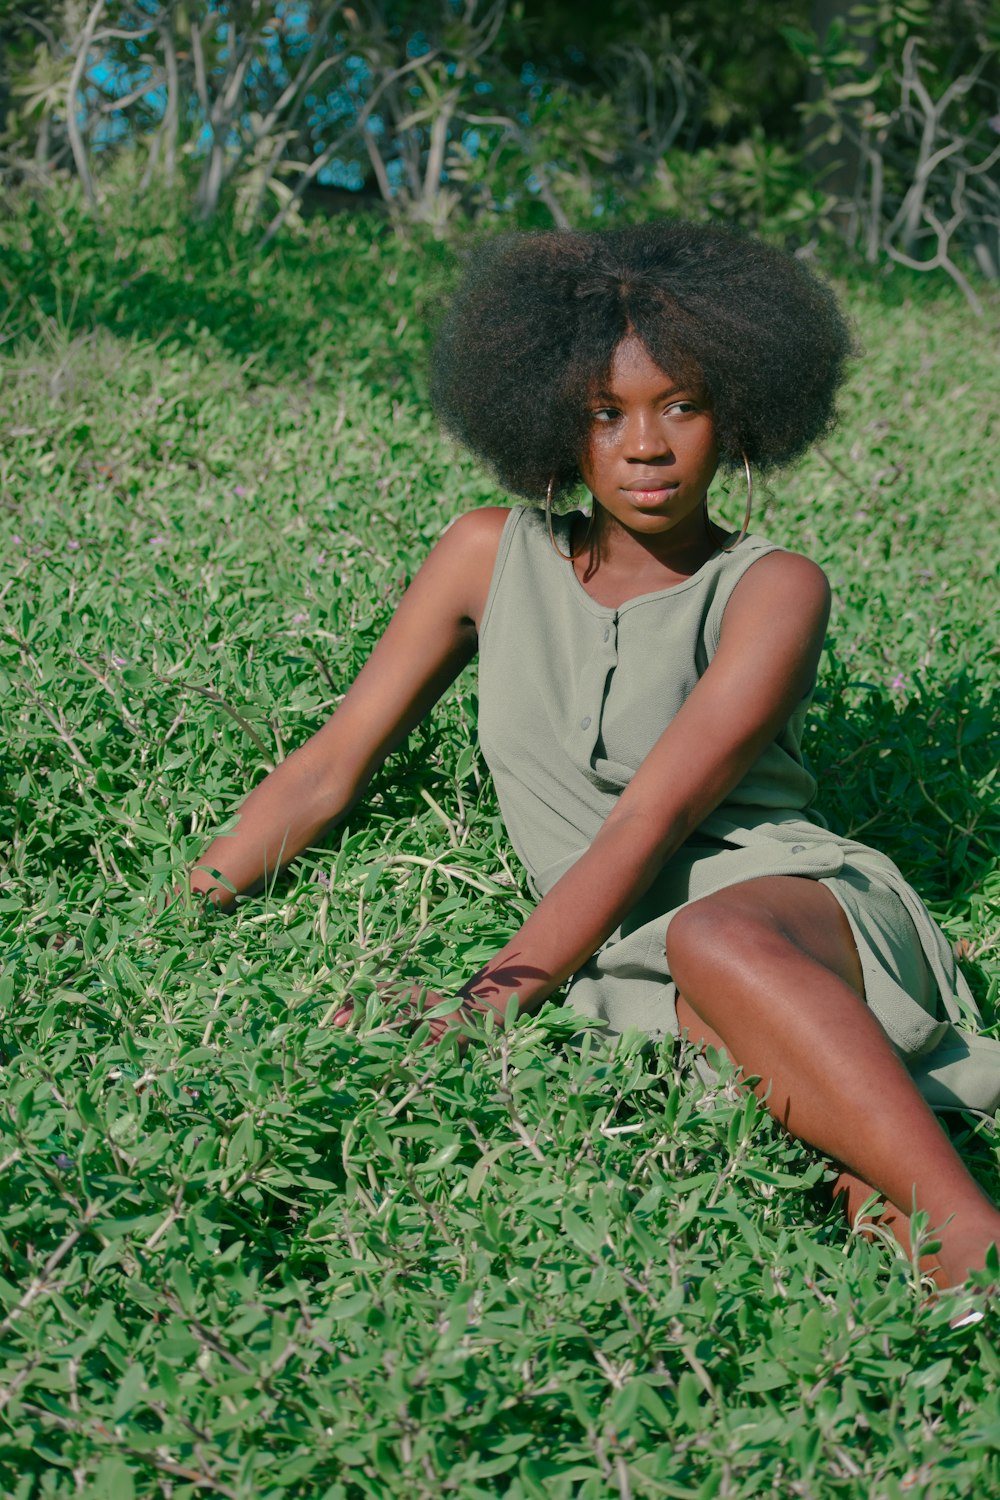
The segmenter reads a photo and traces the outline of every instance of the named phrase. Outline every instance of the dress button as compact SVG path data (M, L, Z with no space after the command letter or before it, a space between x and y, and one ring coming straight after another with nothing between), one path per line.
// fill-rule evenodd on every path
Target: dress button
M610 640L610 628L605 628L603 639L606 644Z
M802 844L796 844L791 847L791 853L796 854L805 852L806 846Z
M581 729L585 730L589 728L592 721L591 716L585 716L581 721Z

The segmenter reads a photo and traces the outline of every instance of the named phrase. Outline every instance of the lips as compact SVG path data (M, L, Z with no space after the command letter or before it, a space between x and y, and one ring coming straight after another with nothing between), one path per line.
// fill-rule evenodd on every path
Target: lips
M623 488L636 506L654 507L661 504L680 488L678 480L656 485L635 485Z

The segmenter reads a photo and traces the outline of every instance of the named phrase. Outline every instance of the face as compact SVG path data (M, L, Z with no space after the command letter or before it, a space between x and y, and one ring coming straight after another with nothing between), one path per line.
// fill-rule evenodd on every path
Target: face
M704 393L697 384L681 385L658 367L636 336L629 335L617 346L605 385L592 391L589 406L589 440L580 464L581 475L604 512L629 530L647 537L670 532L677 541L704 528L702 510L708 488L719 462L714 426Z

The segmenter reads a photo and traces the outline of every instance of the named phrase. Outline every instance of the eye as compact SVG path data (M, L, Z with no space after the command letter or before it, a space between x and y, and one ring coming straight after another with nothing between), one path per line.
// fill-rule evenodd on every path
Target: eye
M697 413L702 409L696 403L686 400L682 400L671 403L666 409L667 414L675 413L686 415Z
M598 423L604 424L612 422L622 414L617 408L611 407L603 407L590 411L591 420Z

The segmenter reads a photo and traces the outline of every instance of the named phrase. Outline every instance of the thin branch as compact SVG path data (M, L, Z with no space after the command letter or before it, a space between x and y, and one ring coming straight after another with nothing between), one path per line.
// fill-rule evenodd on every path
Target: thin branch
M165 70L167 81L167 98L161 130L164 140L164 162L166 178L168 185L173 181L176 169L176 153L179 122L179 78L178 61L171 18L169 11L160 29L163 45Z
M150 35L157 28L153 25L133 31L109 27L103 28L95 34L94 41L101 41L108 39L141 40Z
M319 154L302 174L295 189L268 226L257 247L261 251L273 238L304 194L309 184L327 164L348 139L359 130L367 134L366 127L369 118L379 100L388 88L402 77L428 62L429 57L436 54L425 54L418 58L411 59L380 81L355 120L346 130Z
M62 1416L46 1407L24 1402L23 1411L40 1422L48 1422L63 1430L85 1438L94 1443L99 1441L117 1446L118 1450L134 1459L133 1473L139 1464L149 1464L154 1470L186 1481L197 1488L209 1490L230 1500L239 1500L240 1492L223 1483L217 1476L206 1469L200 1470L164 1457L159 1451L149 1448L134 1448L99 1420L91 1422Z
M244 732L253 742L264 758L268 769L273 769L273 762L266 746L248 720L237 710L230 705L216 690L156 673L152 673L165 686L174 686L193 692L209 701L217 704Z
M118 98L106 99L98 105L98 111L103 114L107 114L126 109L146 95L162 85L165 79L165 74L158 72L151 75L149 79L129 94Z
M77 54L67 87L66 106L66 126L76 167L86 198L92 209L97 209L97 198L80 127L77 110L77 98L80 84L87 66L90 51L97 25L105 4L105 0L95 0L79 42Z
M47 1259L40 1274L34 1278L19 1300L0 1324L0 1337L6 1335L17 1320L47 1288L52 1274L65 1257L80 1239L89 1220L93 1218L103 1204L88 1205L84 1218L84 1224L76 1226L65 1237Z
M307 89L313 86L326 70L342 60L344 53L326 59L307 77L309 67L335 16L342 7L343 0L337 0L336 4L329 9L322 23L315 32L311 46L294 78L279 97L270 112L264 119L258 134L260 138L268 137L284 111L297 97L301 98Z
M965 276L951 258L949 252L950 238L964 214L957 214L943 226L930 208L924 206L924 217L937 236L937 248L934 256L926 261L919 260L898 249L889 243L885 243L885 251L894 261L915 270L926 271L939 268L945 270L962 291L972 309L978 316L982 316L982 304Z
M201 27L189 17L191 32L191 47L194 66L195 88L203 115L207 121L211 111L209 100ZM211 18L206 16L204 24L207 30Z
M294 101L294 106L278 137L277 141L264 168L259 186L248 219L250 223L255 222L265 200L267 190L277 172L289 141L294 135L299 116L308 91L315 88L317 81L327 70L343 61L345 53L340 53L326 59L309 75ZM256 132L257 141L266 140L277 116L276 109Z

